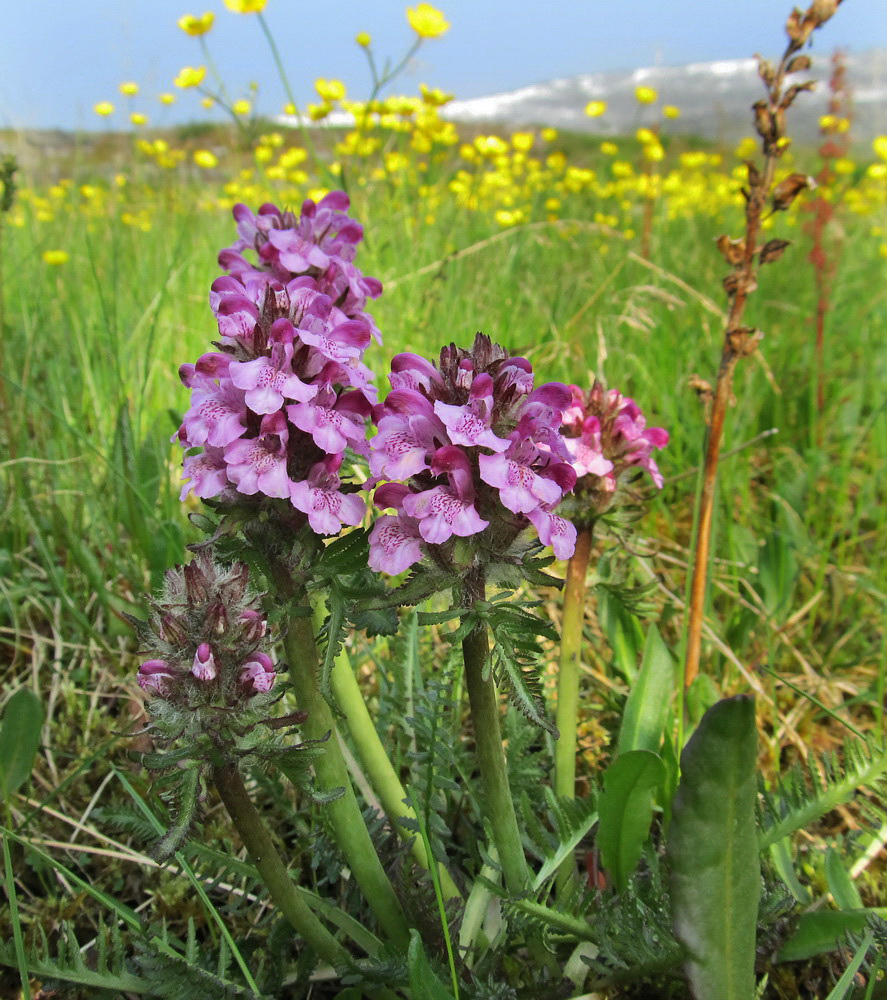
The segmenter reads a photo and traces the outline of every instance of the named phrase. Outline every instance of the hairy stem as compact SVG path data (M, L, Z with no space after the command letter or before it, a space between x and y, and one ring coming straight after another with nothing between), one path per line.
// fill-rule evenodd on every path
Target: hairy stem
M489 643L486 624L479 624L462 642L465 677L476 744L476 750L482 785L482 801L486 818L490 824L509 893L517 894L526 890L531 879L524 852L508 780L506 760L500 729L499 699L491 672L485 676L489 651ZM464 584L464 601L469 605L485 599L485 585L483 575L478 573L467 578Z
M301 728L308 739L322 739L331 733L324 746L324 753L314 763L317 784L322 793L344 788L344 794L323 807L335 839L342 851L368 903L390 939L405 950L409 943L409 929L399 901L380 861L370 837L348 774L347 767L335 736L335 720L318 684L318 657L311 619L303 617L293 617L284 644L290 667L289 675L300 707L309 714Z
M301 897L297 888L293 883L266 827L250 798L239 772L233 764L214 768L213 780L232 821L243 841L275 905L320 958L334 966L341 965L348 960L347 953L323 925Z

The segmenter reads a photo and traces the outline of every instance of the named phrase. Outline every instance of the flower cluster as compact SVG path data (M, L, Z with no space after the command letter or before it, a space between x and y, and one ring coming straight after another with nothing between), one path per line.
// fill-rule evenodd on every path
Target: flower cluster
M380 339L373 319L365 310L367 299L381 294L381 283L360 273L353 261L364 230L345 213L350 203L344 192L332 192L318 203L306 199L298 217L271 204L263 205L256 216L242 204L233 209L240 239L220 253L219 262L229 273L213 282L210 300L220 333L219 349L179 368L182 382L192 390L191 405L176 436L184 448L204 448L185 458L183 500L189 491L202 498L243 499L243 495L284 499L306 516L315 533L330 535L361 521L366 505L355 492L342 492L339 474L346 448L365 452L365 425L376 397L371 372L360 359L373 337ZM257 261L249 261L244 252L255 251Z
M199 716L202 710L239 705L271 689L275 678L275 669L272 659L262 647L267 643L267 625L255 597L248 590L248 568L241 562L227 568L218 566L208 554L200 553L190 564L167 571L162 596L152 600L150 622L135 622L141 644L154 656L142 662L137 675L138 684L150 696Z
M646 420L634 400L623 396L617 390L606 390L597 380L586 394L576 385L571 386L572 402L564 412L562 432L577 478L576 493L583 496L592 495L595 511L600 514L612 505L617 487L629 471L639 467L649 472L657 488L662 488L663 480L652 454L654 448L661 449L668 443L669 435L663 428L646 427Z
M375 492L375 505L396 510L377 519L370 536L370 567L395 575L421 559L424 552L445 563L453 547L450 540L482 535L477 546L501 555L524 529L534 524L542 543L552 546L559 559L572 555L576 534L573 526L552 511L576 480L564 439L559 432L562 414L570 402L570 391L561 383L548 383L535 389L532 368L526 359L514 356L482 334L477 335L471 352L452 345L442 350L438 367L416 354L404 353L393 358L390 379L392 390L373 414L379 430L370 443L370 470L376 478L403 481L383 483Z

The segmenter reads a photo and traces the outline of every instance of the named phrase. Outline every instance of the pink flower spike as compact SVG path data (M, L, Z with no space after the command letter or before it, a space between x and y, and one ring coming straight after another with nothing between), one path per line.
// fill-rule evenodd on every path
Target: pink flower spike
M451 445L440 449L435 455L431 470L437 474L447 473L451 486L440 486L418 493L411 493L404 497L402 504L405 513L419 521L419 531L425 541L434 544L440 544L452 536L468 537L481 531L490 524L478 515L473 505L474 493L468 459L457 447Z
M290 498L293 506L307 515L312 530L321 535L330 535L340 533L343 524L354 526L361 522L366 512L366 502L358 493L344 494L339 492L340 482L338 472L343 456L339 454L330 456L312 467L307 481L290 483Z
M535 509L542 503L555 503L562 498L562 490L555 481L539 476L527 465L501 454L487 455L481 454L479 458L480 476L484 482L499 489L500 497L503 505L513 512L526 514Z
M211 682L217 677L218 671L212 650L208 643L204 642L199 645L195 654L191 671L192 675L201 682Z
M273 685L276 675L273 662L269 656L263 652L255 651L242 664L239 680L248 695L267 692Z
M421 540L416 522L401 515L384 515L375 521L369 537L370 546L369 565L371 569L395 576L403 572L422 558Z
M265 417L262 422L259 437L237 440L225 448L224 458L228 465L228 477L236 485L239 492L249 495L260 493L270 497L289 498L290 483L286 467L288 432L284 415L279 411Z

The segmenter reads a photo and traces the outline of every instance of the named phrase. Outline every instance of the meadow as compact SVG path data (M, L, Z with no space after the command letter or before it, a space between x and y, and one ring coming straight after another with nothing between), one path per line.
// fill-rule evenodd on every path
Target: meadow
M665 487L645 495L642 516L599 526L582 626L577 789L592 798L615 752L627 698L637 683L649 624L655 622L668 650L678 696L706 419L724 335L726 266L716 240L742 235L746 161L756 157L753 130L738 150L668 135L667 95L639 95L640 132L614 142L538 128L490 133L455 126L440 116L444 93L348 102L332 81L320 81L310 129L286 128L237 109L229 126L107 128L35 157L28 135L0 137L21 162L0 220L0 436L0 651L4 703L22 686L38 694L44 715L33 773L4 803L6 902L0 921L5 996L21 996L22 954L31 954L30 977L73 995L256 996L243 982L241 960L285 996L362 997L361 986L309 980L305 962L275 969L271 940L283 934L216 801L205 800L201 830L176 863L160 868L147 855L163 809L125 734L145 724L137 641L125 615L144 616L145 599L203 535L189 517L203 506L192 494L181 503L181 447L171 440L189 403L177 369L207 350L217 331L207 300L220 249L234 242L234 204L289 206L344 188L365 233L359 265L385 288L369 308L385 340L365 353L381 387L392 357L406 351L433 359L450 341L468 347L479 330L531 361L538 378L590 386L594 378L634 399L670 439L657 458ZM885 936L862 921L841 925L852 937L780 964L771 960L797 929L797 912L878 910L884 916L883 750L885 682L884 332L887 327L887 137L852 151L840 112L821 122L824 149L787 150L776 178L830 168L819 185L764 221L765 237L791 241L780 260L761 268L744 317L765 339L737 368L719 468L700 675L673 709L676 738L722 697L756 694L757 769L766 788L800 765L826 776L855 760L847 741L867 746L875 761L857 793L816 814L792 843L793 863L768 855L795 910L771 900L763 997L884 996L883 957L868 955L865 975L832 994L866 933ZM346 649L398 774L417 781L423 766L414 742L429 718L414 707L414 688L450 700L451 768L469 782L474 769L460 732L461 688L444 696L434 685L452 679L452 657L436 623L420 630L407 609L397 636L351 634ZM260 770L253 777L271 822L313 884L365 921L332 847L306 819L306 801ZM571 996L688 997L684 981L654 970L622 981L616 965L574 977ZM514 799L531 802L553 749L510 713L505 722ZM484 834L466 793L440 785L451 852L479 869L491 859L472 844ZM477 964L476 997L536 996L508 956L502 966ZM558 646L541 640L538 667L548 707L555 699ZM546 620L559 627L563 608L557 588L527 585ZM116 991L97 974L96 950L126 953ZM431 950L441 980L410 979L414 999L449 984L445 952ZM324 127L323 117L340 105L356 116L354 127ZM545 815L526 843L541 843L554 822ZM395 970L369 993L398 989ZM164 954L182 980L159 975ZM574 844L582 859L593 849L591 836ZM816 204L831 216L816 231Z

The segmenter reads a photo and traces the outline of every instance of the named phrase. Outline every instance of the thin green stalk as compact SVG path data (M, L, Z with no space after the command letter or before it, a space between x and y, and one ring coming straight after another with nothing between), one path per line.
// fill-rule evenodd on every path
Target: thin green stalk
M462 641L464 671L476 744L476 750L482 785L482 803L502 865L506 886L513 895L524 892L530 885L530 872L526 861L508 780L506 759L500 729L499 700L492 675L487 668L489 645L486 624L480 624ZM485 600L485 581L480 572L466 578L464 599L467 606Z
M14 874L8 839L4 836L2 840L6 889L16 957L20 979L24 996L30 996L28 967L18 909L15 887ZM11 825L11 821L7 808L7 823Z
M389 938L405 951L409 944L409 928L399 901L379 859L363 818L335 733L335 720L318 684L318 657L311 620L305 617L293 617L283 646L290 666L289 677L295 691L299 707L309 714L301 729L309 739L323 739L330 734L324 745L324 753L314 763L316 779L321 792L329 792L342 787L345 793L323 807L335 839L342 851L367 901Z
M350 664L348 654L343 650L336 659L331 675L331 686L339 707L346 718L351 737L369 776L371 782L394 829L412 841L411 848L414 857L426 871L430 871L429 855L422 839L397 822L401 819L418 820L413 807L405 802L407 794L386 752L366 705L364 697ZM445 900L460 898L461 894L446 869L439 863L436 868Z
M586 581L592 542L593 526L578 529L575 552L568 562L564 595L557 694L556 723L560 734L555 748L555 792L562 797L575 797L575 788L580 660L585 605Z
M294 96L277 46L266 20L260 11L257 15L259 23L270 49L274 63L289 103L293 107L306 148L317 166L328 179L337 182L328 165L321 159L308 129L305 124Z
M309 908L293 883L264 823L251 800L236 766L226 765L213 769L213 779L222 800L276 906L319 957L334 966L345 964L348 958L347 953Z

